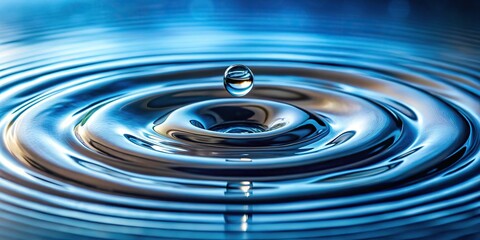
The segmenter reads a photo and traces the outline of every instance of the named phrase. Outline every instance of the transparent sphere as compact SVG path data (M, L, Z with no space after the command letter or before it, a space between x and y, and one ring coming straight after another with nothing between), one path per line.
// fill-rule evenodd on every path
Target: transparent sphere
M247 66L241 65L232 65L225 70L224 77L224 85L226 90L233 96L237 97L241 97L249 93L253 86L254 76L252 72Z

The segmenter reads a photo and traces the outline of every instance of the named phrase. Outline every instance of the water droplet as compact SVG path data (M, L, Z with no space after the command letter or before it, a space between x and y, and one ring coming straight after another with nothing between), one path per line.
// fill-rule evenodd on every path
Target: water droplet
M226 69L224 76L224 85L226 89L232 96L239 97L244 96L249 93L253 86L254 76L252 72L247 66L241 65L232 65Z

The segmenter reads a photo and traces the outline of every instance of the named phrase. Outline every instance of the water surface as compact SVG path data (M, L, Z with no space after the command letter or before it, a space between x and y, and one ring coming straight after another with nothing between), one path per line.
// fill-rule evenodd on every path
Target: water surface
M480 149L479 21L470 21L473 17L454 18L455 8L426 6L419 8L404 1L393 1L388 4L351 4L316 1L281 6L271 3L226 4L209 2L152 3L119 5L106 0L105 6L76 0L72 5L64 3L41 5L5 3L6 7L24 6L12 14L2 8L5 15L0 32L0 131L0 238L5 239L244 239L341 238L347 239L392 238L473 239L479 236L480 216ZM223 84L224 70L232 64L245 64L255 73L255 86L247 96L238 99L226 91ZM418 12L427 9L431 13L423 18Z

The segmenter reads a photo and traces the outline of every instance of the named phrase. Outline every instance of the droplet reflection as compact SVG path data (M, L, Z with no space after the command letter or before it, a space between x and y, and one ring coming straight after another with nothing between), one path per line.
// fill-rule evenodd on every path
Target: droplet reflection
M240 97L244 96L249 93L253 86L254 76L252 72L247 66L241 65L232 65L226 69L224 76L224 84L225 88L231 95L236 97Z

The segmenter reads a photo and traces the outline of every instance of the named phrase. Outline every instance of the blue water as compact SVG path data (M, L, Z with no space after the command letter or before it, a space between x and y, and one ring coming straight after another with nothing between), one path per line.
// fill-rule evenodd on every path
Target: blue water
M80 1L7 1L0 3L0 141L0 239L324 239L480 239L480 84L478 3L453 1L323 1L240 1L236 2L192 1L156 2ZM225 89L223 80L225 69L234 64L248 65L255 76L255 86L246 96L236 97Z

